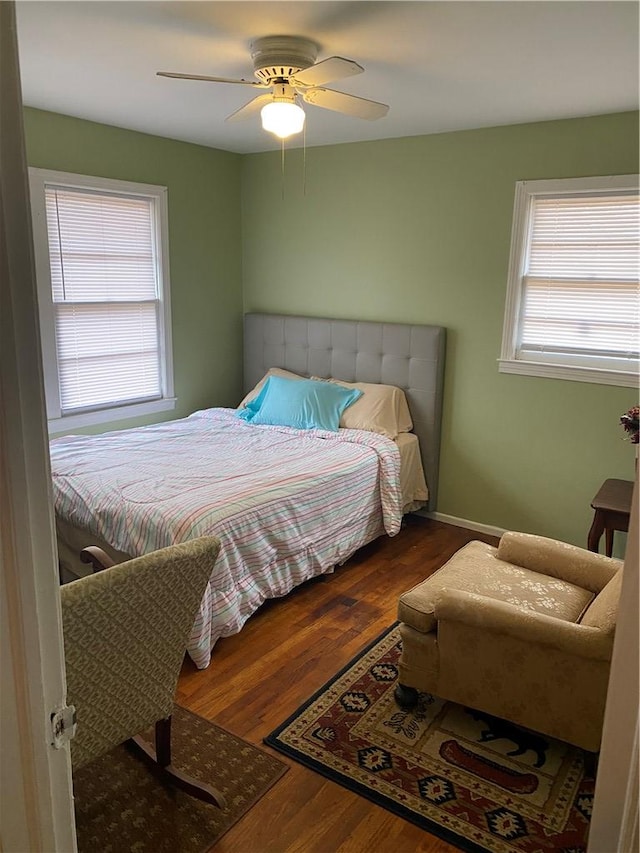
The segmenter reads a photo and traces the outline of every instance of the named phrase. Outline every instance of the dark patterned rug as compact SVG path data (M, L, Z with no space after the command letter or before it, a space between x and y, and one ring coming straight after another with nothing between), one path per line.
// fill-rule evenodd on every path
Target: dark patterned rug
M200 801L159 780L145 763L122 745L74 773L74 792L79 853L148 853L201 853L211 847L288 769L284 763L251 744L176 705L172 725L172 762L178 769L213 785L225 795L228 805L225 811ZM153 730L144 736L153 743Z
M410 712L401 711L393 698L401 643L396 625L382 635L264 740L270 746L338 783L362 795L463 850L499 853L581 853L586 847L595 781L585 775L582 750L427 694L421 694L419 704Z

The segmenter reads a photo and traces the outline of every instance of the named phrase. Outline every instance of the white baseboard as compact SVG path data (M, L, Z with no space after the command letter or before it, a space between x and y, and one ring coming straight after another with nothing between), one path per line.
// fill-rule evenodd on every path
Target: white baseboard
M495 536L499 538L505 532L505 529L445 514L437 512L425 512L423 511L418 514L431 519L457 526L462 527L485 534Z

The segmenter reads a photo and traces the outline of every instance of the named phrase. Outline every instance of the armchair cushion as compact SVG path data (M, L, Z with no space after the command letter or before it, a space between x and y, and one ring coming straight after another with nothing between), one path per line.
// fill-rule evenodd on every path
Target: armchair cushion
M457 552L452 559L430 577L401 596L398 609L398 619L421 632L427 633L436 629L437 622L435 611L439 599L450 590L459 590L481 595L485 601L502 601L522 611L542 614L570 622L577 622L593 599L593 592L564 580L535 571L500 559L498 550L485 543L473 541Z
M594 627L588 627L569 620L560 619L556 616L533 611L527 611L506 602L459 590L445 590L437 604L435 614L441 628L443 623L453 623L479 629L483 636L491 632L523 641L532 645L554 648L567 654L595 660L610 661L613 638Z

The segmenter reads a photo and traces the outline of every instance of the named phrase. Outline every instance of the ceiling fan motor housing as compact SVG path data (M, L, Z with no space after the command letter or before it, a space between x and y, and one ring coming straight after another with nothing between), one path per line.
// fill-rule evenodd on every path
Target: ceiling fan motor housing
M304 38L291 36L268 36L255 40L251 45L251 54L254 66L254 75L262 82L270 85L275 82L286 81L297 72L307 68L314 64L318 51L318 46L310 40Z

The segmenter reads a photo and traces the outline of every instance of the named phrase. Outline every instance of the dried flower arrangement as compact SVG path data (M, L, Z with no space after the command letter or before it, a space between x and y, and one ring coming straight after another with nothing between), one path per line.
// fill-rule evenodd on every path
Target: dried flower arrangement
M633 444L639 444L639 434L640 406L635 405L620 417L620 423L625 431L628 434L627 439Z

